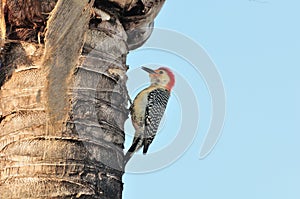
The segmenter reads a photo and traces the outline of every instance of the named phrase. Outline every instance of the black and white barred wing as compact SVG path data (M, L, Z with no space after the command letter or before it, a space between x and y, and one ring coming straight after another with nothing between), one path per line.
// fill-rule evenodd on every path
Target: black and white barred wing
M170 92L168 90L164 89L155 89L149 93L148 100L148 106L146 107L145 116L145 127L143 143L144 146L143 151L144 154L147 153L149 146L152 142L157 132L159 125L164 113L170 96Z

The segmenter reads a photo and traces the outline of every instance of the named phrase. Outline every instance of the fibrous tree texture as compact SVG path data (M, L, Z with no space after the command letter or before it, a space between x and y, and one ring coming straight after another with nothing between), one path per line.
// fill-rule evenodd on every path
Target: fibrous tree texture
M129 51L141 46L151 34L154 19L165 1L128 0L2 0L0 6L0 43L1 47L0 66L0 188L1 198L121 198L123 189L122 176L124 172L123 158L124 138L124 123L128 116L128 96L126 86L127 72L126 58Z

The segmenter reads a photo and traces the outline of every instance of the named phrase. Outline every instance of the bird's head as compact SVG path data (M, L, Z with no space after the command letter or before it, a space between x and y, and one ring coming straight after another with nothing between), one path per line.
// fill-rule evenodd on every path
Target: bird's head
M149 73L150 79L151 79L151 83L155 85L161 86L169 90L170 91L173 87L175 83L175 77L173 73L169 68L165 67L161 67L155 70L149 69L151 68L143 67L142 68L142 69Z

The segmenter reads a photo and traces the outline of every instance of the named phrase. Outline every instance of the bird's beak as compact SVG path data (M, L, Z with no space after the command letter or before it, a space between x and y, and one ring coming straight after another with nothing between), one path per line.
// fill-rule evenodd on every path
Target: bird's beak
M155 74L157 73L153 70L149 68L145 67L142 66L142 69L147 72L151 74Z

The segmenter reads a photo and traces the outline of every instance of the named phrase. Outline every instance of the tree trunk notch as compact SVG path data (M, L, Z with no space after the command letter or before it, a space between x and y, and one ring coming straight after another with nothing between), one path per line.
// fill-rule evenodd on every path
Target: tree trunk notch
M112 15L117 14L118 17L123 26L126 31L127 35L127 42L129 50L135 49L143 45L147 40L150 36L153 30L154 23L154 19L158 14L164 4L165 0L107 0L99 1L95 0L95 7L102 10L112 14Z

